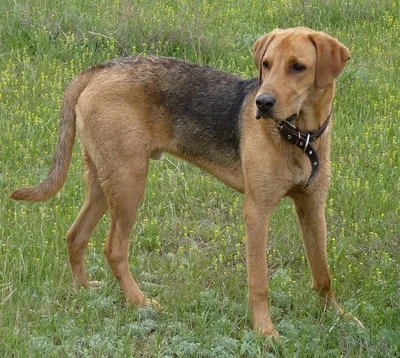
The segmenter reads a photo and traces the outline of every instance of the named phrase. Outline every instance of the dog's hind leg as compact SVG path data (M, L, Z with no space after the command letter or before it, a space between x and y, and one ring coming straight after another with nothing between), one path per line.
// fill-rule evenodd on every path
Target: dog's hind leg
M114 165L109 175L103 184L109 206L111 218L110 229L105 248L105 255L112 271L126 297L127 301L137 307L148 305L153 305L155 309L159 308L156 301L151 301L144 296L131 274L129 267L128 258L129 241L131 232L135 221L140 203L144 193L147 177L149 157L148 153L141 155L136 151L134 159L130 156L129 163L124 162L123 165Z
M97 171L93 163L86 153L84 153L85 159L87 187L87 196L76 220L70 229L67 234L67 246L75 289L82 287L95 286L99 283L95 281L88 281L86 274L85 259L85 253L91 234L98 222L107 210L107 204L97 175Z

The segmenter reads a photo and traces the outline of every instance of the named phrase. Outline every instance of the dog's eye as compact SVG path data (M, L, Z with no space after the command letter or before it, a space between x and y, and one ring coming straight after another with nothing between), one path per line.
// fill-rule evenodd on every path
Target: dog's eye
M301 72L305 70L307 68L304 65L297 63L292 66L292 70L296 72Z
M268 69L269 67L269 63L266 61L263 62L263 67L264 69Z

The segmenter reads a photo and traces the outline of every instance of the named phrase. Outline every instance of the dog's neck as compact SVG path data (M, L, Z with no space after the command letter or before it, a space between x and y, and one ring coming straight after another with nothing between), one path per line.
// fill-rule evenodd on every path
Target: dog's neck
M320 154L323 158L323 161L327 161L327 157L329 157L329 146L330 138L328 129L332 115L332 106L334 87L321 93L317 103L314 102L304 107L303 113L297 118L299 123L295 124L287 120L280 124L276 123L281 136L285 141L290 143L301 150L306 156L310 162L312 170L310 175L305 183L304 188L309 187L316 177L320 169ZM293 159L299 163L304 162L304 157L299 159L299 153L293 153ZM317 141L321 137L325 137L324 141ZM312 111L308 108L315 108ZM301 126L305 129L298 128Z

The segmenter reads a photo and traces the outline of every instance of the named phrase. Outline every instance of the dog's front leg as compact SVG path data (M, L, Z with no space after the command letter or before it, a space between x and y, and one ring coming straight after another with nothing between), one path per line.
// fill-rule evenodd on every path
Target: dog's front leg
M261 201L249 195L245 195L244 214L246 229L246 256L248 276L249 303L252 316L253 329L261 333L266 336L273 336L279 340L279 334L273 327L272 321L269 312L268 297L269 299L268 275L266 249L267 241L268 223L275 206L266 205Z

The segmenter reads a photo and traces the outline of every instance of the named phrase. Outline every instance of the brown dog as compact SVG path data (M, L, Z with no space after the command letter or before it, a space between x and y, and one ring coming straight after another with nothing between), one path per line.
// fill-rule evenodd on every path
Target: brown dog
M259 70L259 80L243 80L236 76L182 60L162 57L135 57L112 61L108 64L95 66L79 74L66 88L62 106L58 142L53 165L45 181L35 187L18 189L10 196L17 200L42 201L54 196L63 186L68 172L77 126L85 158L88 195L77 219L67 234L67 245L74 282L77 287L97 285L87 280L84 256L91 233L108 208L111 214L110 229L105 249L106 258L128 301L138 306L158 303L145 298L129 271L128 252L129 238L145 188L149 158L160 159L162 152L166 151L193 163L245 195L244 210L247 237L246 246L249 298L254 329L266 335L279 336L273 327L268 308L268 278L266 256L266 243L268 222L274 209L283 197L288 196L294 200L313 280L312 288L340 311L331 290L331 280L326 257L326 230L324 206L330 179L330 145L331 111L335 87L335 79L342 71L349 57L348 49L330 36L304 28L294 28L285 30L276 30L258 39L254 45L254 61Z

